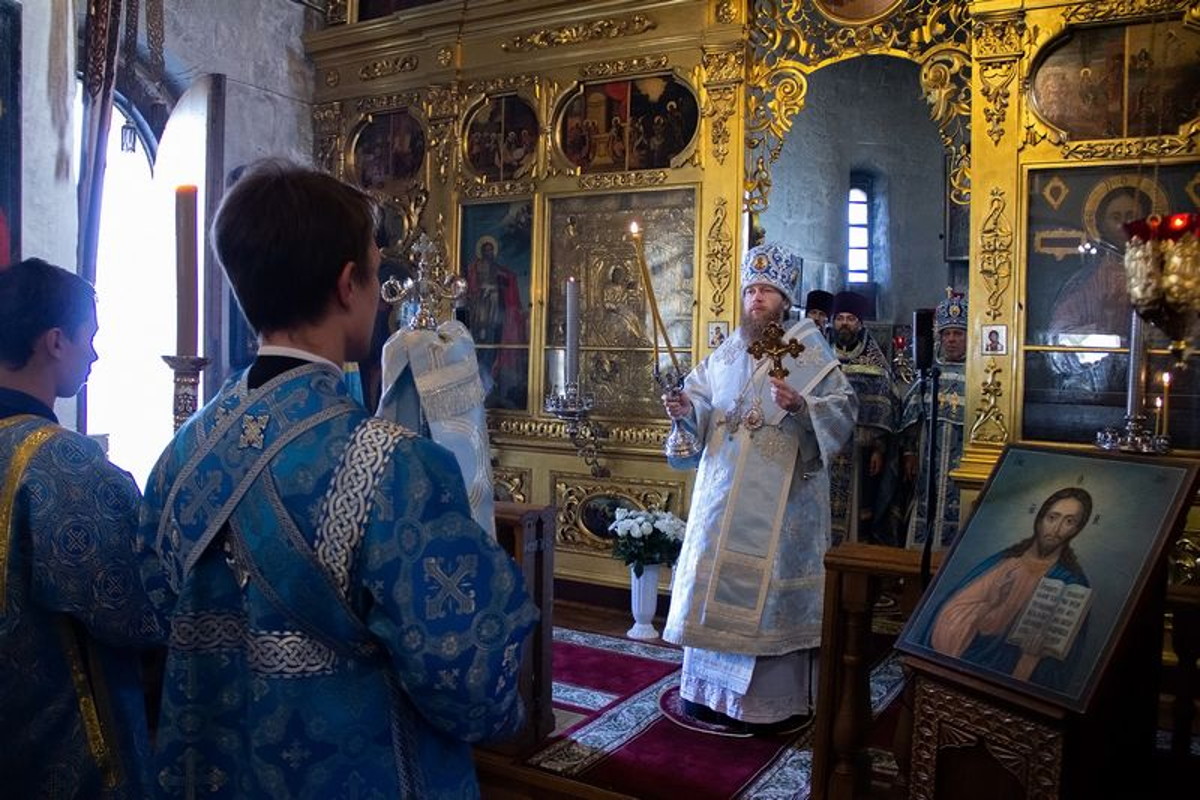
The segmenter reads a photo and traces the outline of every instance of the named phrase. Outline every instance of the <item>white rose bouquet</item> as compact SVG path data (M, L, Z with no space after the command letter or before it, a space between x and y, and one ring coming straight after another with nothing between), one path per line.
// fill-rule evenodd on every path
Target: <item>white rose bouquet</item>
M686 526L683 520L669 512L655 509L647 510L632 510L619 507L615 512L615 518L608 530L616 535L613 551L613 557L620 559L633 568L635 576L641 577L646 565L657 564L674 565L680 554Z

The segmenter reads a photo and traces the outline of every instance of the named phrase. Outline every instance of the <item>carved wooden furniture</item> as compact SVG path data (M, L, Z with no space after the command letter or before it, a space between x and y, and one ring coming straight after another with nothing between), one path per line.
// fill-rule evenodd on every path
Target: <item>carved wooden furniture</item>
M514 559L520 568L528 590L541 615L524 651L519 679L521 696L525 704L527 716L526 725L515 738L489 748L503 753L516 754L527 752L549 735L555 725L552 704L552 662L554 538L555 520L553 507L505 502L497 502L495 511L497 540Z
M872 625L872 608L883 580L904 580L907 592L899 601L903 609L911 609L918 595L920 551L849 542L831 549L825 558L826 582L817 709L813 735L812 799L848 800L862 795L870 785L870 773L865 744L871 721L869 685L869 641ZM906 725L900 724L897 733L908 730ZM935 554L934 567L940 562L940 554ZM897 742L897 761L902 746Z

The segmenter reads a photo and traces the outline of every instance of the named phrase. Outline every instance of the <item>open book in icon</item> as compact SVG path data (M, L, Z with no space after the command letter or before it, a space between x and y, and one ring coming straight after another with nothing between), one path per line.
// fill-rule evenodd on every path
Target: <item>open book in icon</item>
M1092 589L1081 584L1067 583L1061 580L1043 577L1035 589L1029 601L1007 639L1009 643L1017 646L1027 655L1038 657L1049 656L1062 660L1066 658L1077 636L1091 604Z

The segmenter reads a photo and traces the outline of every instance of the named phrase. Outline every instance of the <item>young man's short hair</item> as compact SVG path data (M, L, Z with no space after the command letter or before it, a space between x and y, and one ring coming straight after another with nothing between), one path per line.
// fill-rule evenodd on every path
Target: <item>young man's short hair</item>
M0 270L0 342L0 362L11 369L21 369L27 364L33 353L36 340L47 331L59 327L73 340L95 312L95 291L92 285L75 274L38 258L30 258Z
M320 321L327 310L336 289L337 278L346 262L356 262L355 276L359 281L367 279L369 258L376 227L376 204L366 193L327 174L282 161L272 160L255 163L239 177L223 198L212 227L214 249L230 281L247 320L258 333L270 333Z

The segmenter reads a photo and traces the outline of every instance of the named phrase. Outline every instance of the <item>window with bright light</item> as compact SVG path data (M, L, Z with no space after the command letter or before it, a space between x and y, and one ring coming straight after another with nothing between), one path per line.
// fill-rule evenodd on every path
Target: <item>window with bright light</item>
M871 183L866 177L852 176L848 200L848 230L847 283L865 283L871 281Z
M94 364L88 384L87 427L90 434L107 434L110 460L130 472L143 488L151 468L172 436L173 375L161 357L174 351L175 307L174 264L162 262L160 255L173 247L173 230L147 224L154 206L151 162L143 139L138 134L132 153L121 148L122 128L129 118L119 106L114 105L108 145L96 273L98 333L94 342L100 359Z

